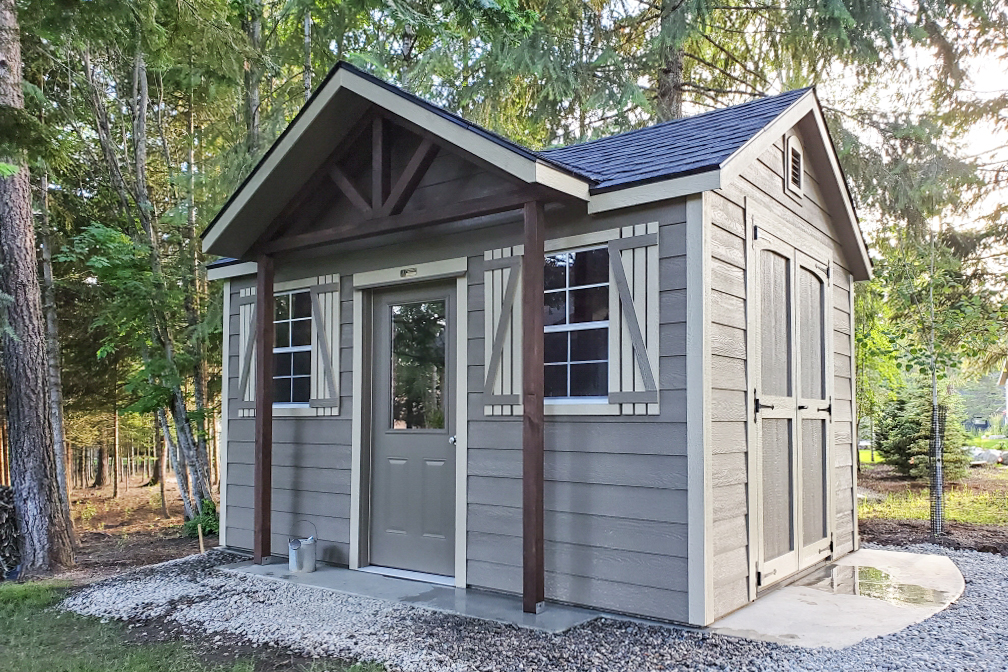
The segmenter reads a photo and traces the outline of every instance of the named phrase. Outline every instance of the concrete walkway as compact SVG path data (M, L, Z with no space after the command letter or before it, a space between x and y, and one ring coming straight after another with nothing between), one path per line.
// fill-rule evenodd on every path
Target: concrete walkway
M251 574L358 596L374 598L396 603L411 604L437 611L515 625L544 632L559 633L600 616L599 612L570 606L548 603L540 614L523 613L521 597L474 589L457 589L453 587L377 574L367 571L357 571L321 564L312 573L291 573L283 562L273 559L276 564L258 565L246 562L223 566L219 569L240 574Z
M865 639L897 632L934 615L959 598L965 588L964 576L948 557L883 550L861 549L794 583L762 596L755 602L715 622L709 629L717 633L807 647L844 648Z

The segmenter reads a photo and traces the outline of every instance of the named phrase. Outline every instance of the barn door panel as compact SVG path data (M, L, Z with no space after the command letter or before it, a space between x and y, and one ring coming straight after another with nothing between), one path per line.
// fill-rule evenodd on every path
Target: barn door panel
M797 409L795 355L794 261L791 247L759 230L755 240L755 299L756 377L754 393L754 415L757 451L757 486L759 490L757 516L758 536L758 573L760 585L765 586L787 577L798 570L797 515L797 448L796 417Z
M609 403L620 404L620 412L625 415L659 414L657 381L659 357L658 256L658 222L652 223L623 227L608 244L610 264L610 284Z
M831 551L831 516L832 506L830 468L832 369L830 362L832 325L830 299L832 295L828 265L798 250L795 256L796 261L797 319L799 389L798 418L801 430L800 443L801 484L800 499L801 533L800 567L804 568L828 556Z
M522 411L521 400L522 342L520 283L523 256L523 246L517 246L486 251L484 257L484 309L485 377L483 399L485 415L520 415Z

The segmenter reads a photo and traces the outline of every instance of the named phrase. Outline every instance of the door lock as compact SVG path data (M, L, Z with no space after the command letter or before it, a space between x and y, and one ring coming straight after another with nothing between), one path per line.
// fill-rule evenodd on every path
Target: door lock
M457 444L457 440L455 435L451 435L448 439L449 444L453 445L453 446Z

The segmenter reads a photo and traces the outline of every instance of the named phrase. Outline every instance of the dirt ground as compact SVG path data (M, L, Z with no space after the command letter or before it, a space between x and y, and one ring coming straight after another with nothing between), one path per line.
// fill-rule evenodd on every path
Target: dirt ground
M158 487L144 487L142 479L133 479L128 488L121 482L118 499L112 497L112 487L75 489L71 492L71 511L79 545L76 556L76 565L72 570L62 573L58 576L78 585L115 575L134 567L162 562L200 552L199 540L186 537L182 531L182 505L175 480L169 479L165 486L169 518L163 518L160 502L160 491ZM219 543L216 535L205 535L204 548L213 548Z
M861 540L882 544L900 546L920 543L936 543L930 534L930 522L925 520L903 520L863 517L858 521ZM945 535L936 542L957 549L969 549L1000 554L1008 556L1008 526L947 522ZM928 487L927 481L909 479L897 473L894 467L884 464L877 464L870 467L863 466L858 475L858 487L860 491L869 491L882 495L900 493L910 490L915 492L926 491ZM991 492L1008 492L1008 480L1005 468L983 467L970 469L961 485L980 491Z

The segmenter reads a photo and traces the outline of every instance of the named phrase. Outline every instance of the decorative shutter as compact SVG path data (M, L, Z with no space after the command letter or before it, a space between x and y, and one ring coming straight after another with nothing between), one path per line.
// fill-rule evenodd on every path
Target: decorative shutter
M255 348L256 292L255 286L240 290L238 299L239 323L239 379L237 408L239 417L254 417L255 399L255 360L254 356Z
M485 352L485 381L483 399L485 415L520 415L522 411L521 400L522 341L520 283L523 246L518 246L486 251L484 256Z
M609 241L610 275L609 399L610 403L619 404L623 415L659 414L658 400L659 322L658 222L620 228L619 237Z
M310 406L316 409L317 416L335 416L339 414L339 383L340 325L340 296L338 275L327 275L318 277L318 284L310 289L313 322L312 339L311 393Z

